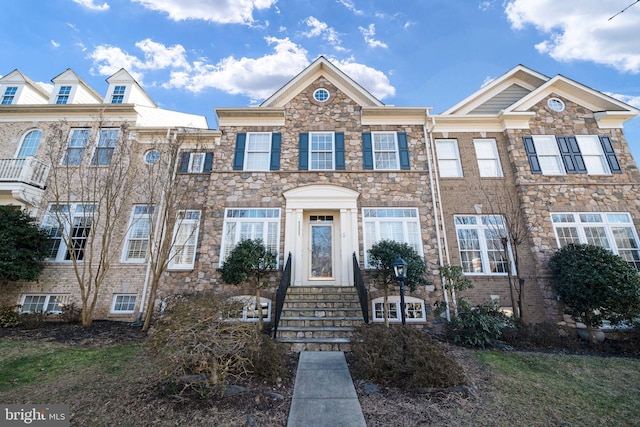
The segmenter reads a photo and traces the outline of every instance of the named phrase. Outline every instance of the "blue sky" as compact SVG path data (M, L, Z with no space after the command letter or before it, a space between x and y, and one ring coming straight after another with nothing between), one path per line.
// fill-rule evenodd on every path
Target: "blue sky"
M20 0L3 2L3 24L0 28L0 49L3 58L0 76L17 68L37 82L46 83L69 67L104 97L107 87L105 78L122 68L127 68L161 107L206 116L211 127L215 126L213 108L253 105L272 93L320 55L324 55L386 104L401 106L431 106L438 114L466 97L519 63L551 77L558 73L640 108L640 3L629 0L207 0ZM640 162L640 117L625 124L626 136L636 160ZM627 10L612 19L608 19L632 4Z

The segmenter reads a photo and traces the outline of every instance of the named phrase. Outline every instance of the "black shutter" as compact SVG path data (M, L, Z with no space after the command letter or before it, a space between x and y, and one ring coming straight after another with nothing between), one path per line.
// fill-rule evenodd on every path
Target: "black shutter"
M410 170L409 152L408 145L407 136L405 132L398 132L397 135L399 151L400 167L401 170Z
M599 138L606 158L610 168L611 172L615 174L619 174L622 173L621 167L618 161L611 141L609 137L605 136L600 136Z
M203 169L203 173L210 173L212 169L213 156L213 152L208 152L206 153L205 154L205 159Z
M244 163L245 146L246 138L246 133L238 133L236 137L236 145L234 155L233 170L242 170Z
M300 133L299 138L299 170L308 170L308 162L309 154L308 150L309 138L309 133Z
M189 162L190 158L190 152L182 152L180 157L179 172L182 173L188 173Z
M370 132L364 132L362 135L363 162L363 170L373 170L374 166L373 160L372 137Z
M568 173L588 173L576 139L574 136L567 137L559 136L556 139L567 174Z
M525 149L529 162L532 174L541 174L542 172L537 156L532 136L525 136L523 138Z
M345 170L345 157L344 136L344 132L335 132L335 170Z
M281 141L281 133L272 133L271 149L270 166L270 170L280 170Z

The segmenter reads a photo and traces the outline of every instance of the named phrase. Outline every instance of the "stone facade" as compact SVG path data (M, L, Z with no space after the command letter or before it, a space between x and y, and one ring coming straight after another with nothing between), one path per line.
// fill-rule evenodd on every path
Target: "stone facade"
M223 285L218 271L225 242L226 209L279 209L278 250L281 268L291 250L297 285L309 286L321 283L308 270L312 216L327 214L333 218L335 287L353 283L351 256L355 253L374 298L382 295L372 284L365 263L367 242L364 214L366 208L404 208L417 211L421 247L432 284L410 295L424 300L429 324L434 320L429 307L444 298L438 268L442 264L461 265L462 260L455 216L501 215L522 220L532 231L518 247L518 276L524 280L524 308L530 321L565 321L552 288L546 265L558 245L551 218L553 212L623 212L631 214L636 235L640 220L640 176L622 132L622 122L639 111L560 76L549 80L521 65L443 114L432 115L427 107L406 108L385 106L322 57L256 108L219 109L219 130L199 128L187 130L177 122L143 127L134 107L120 107L107 117L109 127L129 122L131 134L126 140L134 163L143 168L145 153L151 148L160 148L163 157L173 134L181 148L175 160L187 152L212 153L210 169L189 174L174 164L175 176L158 179L157 186L174 185L181 197L176 209L201 211L193 266L164 272L155 304L168 295L211 290L246 295L250 290ZM532 173L523 138L538 135L570 136L591 135L610 137L622 173L546 175ZM149 279L147 262L127 263L120 259L133 205L149 201L140 190L123 201L125 205L113 245L115 256L97 301L95 318L131 319L149 307L140 307L148 294ZM91 110L68 110L68 114L51 113L43 120L45 106L16 120L0 109L0 158L13 158L26 131L39 127L46 134L51 125L64 119L66 127L93 127L101 107ZM72 267L62 262L48 262L38 283L13 284L4 289L3 302L17 303L24 294L65 294L78 301L79 295ZM344 134L344 168L313 170L300 166L301 135L312 131ZM387 170L365 168L364 133L385 132L406 136L409 166ZM278 165L270 170L246 170L234 165L239 135L258 132L280 135ZM463 295L474 305L492 299L505 308L511 305L507 273L495 270L467 274L475 286ZM435 145L440 139L456 140L463 174L455 178L440 177ZM502 176L482 177L474 145L476 139L491 139L496 143ZM474 114L476 108L491 99L497 99L509 82L522 83L524 75L529 95L497 109L494 114ZM135 312L124 315L110 312L115 294L136 295ZM546 102L551 98L560 98L566 107L561 113L551 110ZM313 99L316 89L325 89L330 96L324 102ZM51 195L44 194L41 207L31 206L41 217ZM167 233L173 233L175 219L170 218L166 226ZM0 193L0 201L10 200L10 193ZM262 295L274 298L274 286ZM276 271L270 281L277 283L281 274ZM556 82L562 90L554 93Z

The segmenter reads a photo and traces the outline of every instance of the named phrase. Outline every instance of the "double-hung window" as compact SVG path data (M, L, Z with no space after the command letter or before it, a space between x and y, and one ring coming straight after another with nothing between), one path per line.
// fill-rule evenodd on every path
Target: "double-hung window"
M479 171L481 177L502 177L502 171L495 139L474 139L474 145Z
M267 249L275 254L279 254L280 222L280 209L262 208L256 208L252 209L244 208L229 208L225 210L225 215L223 229L223 236L221 248L220 265L221 267L231 252L240 241L248 239L257 240L261 240Z
M195 264L196 253L199 230L201 210L186 210L178 212L174 229L174 238L171 253L169 267L171 269L192 269Z
M309 160L310 170L334 170L334 132L309 132Z
M8 105L12 104L18 89L17 87L6 87L5 92L0 103L2 105Z
M208 173L212 171L213 156L213 152L182 152L180 161L179 170L180 173Z
M582 135L576 137L585 166L588 174L599 175L606 175L610 174L610 170L608 166L606 158L603 151L602 145L598 137L593 135Z
M508 238L503 216L495 215L462 215L454 217L459 249L461 264L464 274L507 274L508 262L504 252L503 240Z
M123 262L144 262L147 254L151 227L151 222L154 212L154 206L144 205L134 205L124 249L123 258Z
M397 139L395 132L372 132L372 143L374 162L374 169L379 170L395 170L399 169L399 160Z
M457 140L453 139L441 139L436 141L436 148L438 163L439 175L444 178L455 177L461 177L463 176L458 147Z
M247 133L246 150L244 158L244 165L243 170L249 170L264 171L269 170L270 166L271 152L271 143L272 137L271 133Z
M62 160L62 164L68 166L77 166L81 164L89 139L91 130L86 128L82 129L72 129L69 139L66 151Z
M50 260L55 261L69 261L73 260L82 261L85 255L85 248L90 235L93 224L93 216L96 208L95 204L50 204L43 221L43 228L48 232L50 240L49 253Z
M92 165L103 166L108 166L111 162L119 134L119 129L101 129L99 135L99 140L95 150L93 158L91 162Z
M366 268L371 268L368 252L374 244L383 240L389 240L410 245L418 254L423 255L423 251L418 212L418 208L363 208L363 222L365 257L365 264Z
M111 100L111 104L122 104L124 100L125 90L126 92L126 86L115 86L112 95Z
M71 91L71 86L60 86L57 97L56 98L56 104L67 104L68 102Z
M557 241L558 247L563 247L571 243L582 244L591 244L605 248L618 255L640 271L640 246L637 233L629 213L620 212L612 213L603 213L593 212L591 213L552 213L551 217Z
M555 136L540 135L542 136L533 136L533 140L541 170L543 175L564 175L565 173L557 142Z

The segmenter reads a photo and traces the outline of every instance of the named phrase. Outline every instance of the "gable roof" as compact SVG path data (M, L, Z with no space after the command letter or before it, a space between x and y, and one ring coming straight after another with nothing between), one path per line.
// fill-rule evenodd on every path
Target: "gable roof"
M116 85L119 83L128 83L132 84L132 91L129 96L131 103L153 107L157 107L157 104L153 101L142 87L126 69L122 68L105 80L111 85Z
M324 77L361 106L384 106L384 104L338 68L323 56L319 56L318 58L276 92L260 104L259 107L282 107L289 101L321 76Z
M523 96L533 91L549 80L547 76L530 69L522 65L518 65L504 74L490 82L474 93L442 113L442 115L463 114L497 114L501 110L506 108Z
M103 98L99 94L71 69L67 68L66 70L50 80L55 84L65 82L73 82L81 86L99 103L103 103Z
M24 74L18 69L14 69L14 70L1 78L0 79L0 84L24 84L28 86L35 91L38 95L42 96L46 100L48 100L50 95L46 90L28 77Z

